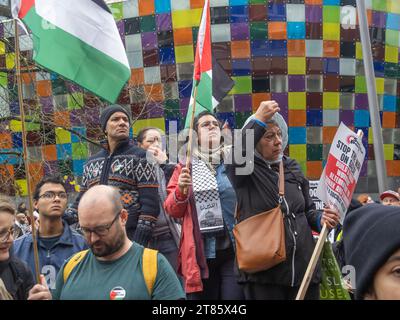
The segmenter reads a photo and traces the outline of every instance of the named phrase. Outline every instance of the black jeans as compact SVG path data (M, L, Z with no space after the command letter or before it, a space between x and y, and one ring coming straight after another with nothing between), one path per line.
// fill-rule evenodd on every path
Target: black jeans
M244 292L246 300L295 300L300 287L299 286L295 287L275 285L254 283L244 283ZM319 284L310 284L305 297L305 300L319 300L320 293L319 292Z
M171 234L169 232L168 234L164 234L156 237L152 237L149 243L149 248L157 250L163 255L165 256L171 265L175 272L177 271L178 257L178 249L174 240Z
M232 248L216 251L216 259L207 259L207 262L209 270L209 279L203 279L203 291L190 294L187 295L188 300L243 300L244 298L243 288L237 281L237 276L234 271L234 262L235 256Z

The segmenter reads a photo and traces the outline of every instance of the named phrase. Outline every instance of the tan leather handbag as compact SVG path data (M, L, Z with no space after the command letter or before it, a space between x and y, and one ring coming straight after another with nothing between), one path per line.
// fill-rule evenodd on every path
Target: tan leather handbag
M240 270L249 273L253 273L266 270L286 260L285 233L283 216L279 203L276 208L261 213L244 220L236 225L233 230L236 244L236 251L238 266ZM284 177L283 164L281 161L279 176L279 194L281 200L284 196ZM239 219L239 212L236 211L237 219Z

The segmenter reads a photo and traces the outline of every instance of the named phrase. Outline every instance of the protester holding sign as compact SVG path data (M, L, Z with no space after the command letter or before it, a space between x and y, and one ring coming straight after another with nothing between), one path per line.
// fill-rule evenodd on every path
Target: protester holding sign
M298 290L314 248L314 241L311 230L320 231L322 226L325 222L330 228L334 228L340 219L338 213L328 208L318 212L309 194L309 182L304 176L297 162L283 155L288 139L287 126L282 116L278 113L280 109L276 101L263 101L254 115L249 118L242 129L243 141L246 141L247 135L254 134L254 141L255 149L248 147L244 144L239 152L246 154L246 159L254 159L254 170L247 175L239 175L236 171L247 164L234 163L227 166L229 177L235 189L238 199L239 222L277 207L279 202L278 187L278 180L279 164L283 160L285 187L285 200L281 205L284 216L286 251L286 261L279 264L267 270L251 273L240 271L239 281L244 284L246 299L294 299ZM314 275L306 299L319 299L320 269Z
M234 272L234 263L235 257L232 232L234 221L234 213L236 202L236 196L233 188L226 174L223 159L227 149L222 142L220 123L211 112L203 111L194 120L194 130L197 134L197 144L194 148L190 171L181 162L177 165L167 188L168 196L164 204L165 211L174 218L183 218L182 229L182 239L180 244L178 269L183 276L186 290L189 299L211 299L229 300L243 299L242 289L237 282Z

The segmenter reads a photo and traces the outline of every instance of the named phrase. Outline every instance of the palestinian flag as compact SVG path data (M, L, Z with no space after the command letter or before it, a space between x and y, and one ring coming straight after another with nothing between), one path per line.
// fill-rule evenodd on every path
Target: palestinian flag
M112 103L116 101L124 85L130 77L131 73L125 50L112 14L103 0L12 0L12 8L13 16L22 20L32 32L34 47L34 59L37 64L70 80Z
M212 112L231 89L234 83L215 59L212 58L211 48L210 15L209 0L205 0L198 36L194 66L193 86L191 98L185 124L185 128L190 127L191 115L194 102L194 90L197 85L197 90L195 116L205 110Z

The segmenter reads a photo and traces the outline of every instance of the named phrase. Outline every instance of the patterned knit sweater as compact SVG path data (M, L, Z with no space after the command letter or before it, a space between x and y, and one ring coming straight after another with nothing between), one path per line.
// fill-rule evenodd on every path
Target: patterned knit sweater
M130 144L129 140L125 140L118 145L111 155L107 149L104 149L88 159L84 166L82 183L80 192L73 207L77 208L82 195L91 187L99 184L115 186L120 190L122 203L129 213L128 221L126 226L128 237L143 245L146 245L151 236L152 229L159 214L159 205L158 184L154 169L154 165L148 162L146 158L146 151L136 146Z

